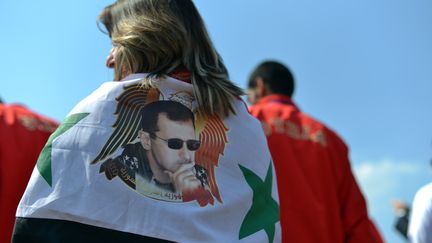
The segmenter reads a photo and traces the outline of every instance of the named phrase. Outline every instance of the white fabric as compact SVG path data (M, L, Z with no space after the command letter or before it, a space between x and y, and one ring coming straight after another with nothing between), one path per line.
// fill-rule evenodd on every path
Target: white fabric
M429 183L418 190L414 198L409 224L408 233L409 241L415 243L432 243L432 183Z
M239 100L235 104L236 114L222 121L229 130L227 134L228 142L223 153L219 158L219 164L214 170L222 202L215 200L214 205L201 206L195 201L174 203L145 196L130 188L117 177L110 182L103 173L99 173L100 163L90 165L113 132L113 125L116 120L115 112L117 104L116 98L123 92L126 85L137 84L145 74L136 74L121 82L107 82L73 108L69 115L80 113L90 114L54 140L52 147L52 188L41 176L36 167L33 172L29 184L17 210L17 217L59 219L68 220L111 229L181 242L268 242L268 237L265 231L261 230L239 241L239 229L252 204L253 191L246 181L239 164L252 171L264 181L269 167L273 167L265 138L259 122L249 114L243 101ZM192 93L192 85L172 78L166 78L156 82L161 94L159 99L167 99L177 92L182 91ZM275 168L272 169L273 180L271 190L272 198L278 202ZM274 242L281 242L280 223L276 222L275 227ZM119 148L115 155L122 153Z

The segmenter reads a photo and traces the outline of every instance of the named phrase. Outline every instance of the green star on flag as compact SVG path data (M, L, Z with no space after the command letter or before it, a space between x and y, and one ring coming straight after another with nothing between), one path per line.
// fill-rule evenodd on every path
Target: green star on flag
M52 161L51 160L52 144L53 140L74 126L80 121L84 118L90 114L88 113L79 113L68 116L63 122L49 138L39 157L37 161L37 167L41 175L47 182L52 187L52 174L51 165Z
M251 235L261 230L265 230L269 239L269 242L273 242L275 233L275 225L280 219L279 205L272 197L272 162L270 162L266 177L264 181L252 171L239 164L239 166L247 182L253 191L252 205L245 217L240 229L239 235L239 239L242 239Z

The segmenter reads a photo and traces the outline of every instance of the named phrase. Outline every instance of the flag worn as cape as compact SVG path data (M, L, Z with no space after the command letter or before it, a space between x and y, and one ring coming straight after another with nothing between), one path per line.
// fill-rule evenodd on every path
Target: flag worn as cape
M25 193L17 209L17 217L66 220L140 235L181 242L280 242L279 206L275 174L270 154L259 122L248 113L246 105L240 100L234 102L236 114L223 119L217 116L204 118L197 115L192 85L169 77L159 79L155 81L156 88L143 88L141 82L146 74L133 74L121 82L107 82L73 108L64 121L48 141L39 158ZM149 108L159 109L163 104L184 106L193 113L196 139L169 140L170 138L157 138L154 134L163 134L160 130L150 133L152 143L160 143L176 152L187 148L194 161L194 166L190 169L200 186L192 190L179 190L177 184L159 181L149 161L158 155L156 151L148 148L143 140L144 135L142 127L149 116L145 115ZM176 128L179 136L192 127L192 123L169 121L174 123L167 130ZM181 124L185 129L177 129Z

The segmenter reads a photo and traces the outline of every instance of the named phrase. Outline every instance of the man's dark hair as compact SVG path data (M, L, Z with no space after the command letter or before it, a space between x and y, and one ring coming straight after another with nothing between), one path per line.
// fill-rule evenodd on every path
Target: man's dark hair
M264 83L270 90L273 93L286 95L290 97L293 95L294 89L294 78L290 70L284 65L276 61L265 61L257 66L249 77L248 88L256 88L256 79L261 77Z
M147 104L142 110L142 121L141 123L143 131L148 132L153 139L154 137L154 133L158 131L157 123L159 114L165 114L169 120L183 122L192 121L194 127L195 127L194 120L194 116L191 110L185 106L178 102L173 101L169 101L163 100L165 101L158 101Z

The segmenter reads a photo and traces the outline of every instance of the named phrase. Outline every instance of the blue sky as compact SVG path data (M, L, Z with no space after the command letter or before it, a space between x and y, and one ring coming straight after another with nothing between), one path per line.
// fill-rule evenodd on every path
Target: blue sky
M410 201L419 187L432 180L432 170L428 164L432 154L432 96L432 2L427 0L371 0L355 1L333 0L326 1L248 0L222 0L214 1L196 0L216 47L226 62L233 81L244 88L248 74L257 63L265 59L275 59L283 62L291 68L297 80L296 92L294 97L300 108L322 121L339 133L350 147L353 169L367 197L371 214L388 242L402 242L401 238L392 230L393 217L390 205L391 199L398 198ZM75 104L104 82L112 79L112 72L103 65L110 46L110 40L97 29L95 20L101 9L111 1L89 1L85 0L65 1L46 0L17 2L10 0L0 0L0 28L1 32L0 49L2 56L0 60L0 95L7 103L20 102L34 110L61 121Z

